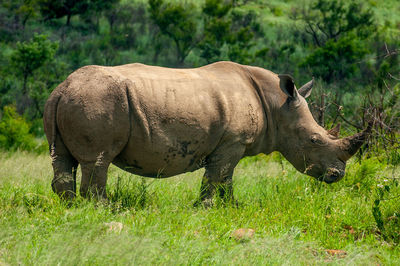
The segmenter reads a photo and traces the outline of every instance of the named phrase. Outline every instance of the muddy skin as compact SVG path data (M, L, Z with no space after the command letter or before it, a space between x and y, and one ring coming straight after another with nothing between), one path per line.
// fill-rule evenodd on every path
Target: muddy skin
M344 175L345 163L365 141L370 129L344 139L339 139L339 127L328 131L318 125L312 117L305 99L311 94L313 80L298 89L289 75L278 75L265 69L228 62L219 62L195 69L174 69L138 64L132 64L112 67L88 66L76 70L52 92L45 106L44 115L44 127L51 152L54 174L52 189L63 198L72 199L76 194L76 170L79 163L82 170L80 194L85 197L106 198L107 171L111 162L127 172L154 178L164 178L205 167L205 172L201 186L200 201L208 204L215 194L225 198L233 198L232 177L234 169L241 158L262 153L267 154L278 150L300 171L328 183L340 180Z

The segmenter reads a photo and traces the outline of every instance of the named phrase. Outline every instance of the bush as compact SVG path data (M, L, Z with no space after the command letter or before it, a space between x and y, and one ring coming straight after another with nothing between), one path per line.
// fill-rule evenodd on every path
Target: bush
M354 35L349 35L351 36L340 38L338 41L330 40L326 42L325 46L315 48L313 52L309 55L301 65L303 67L310 67L315 75L322 78L329 83L339 79L350 78L359 70L357 62L363 58L368 52L363 42L355 37Z
M374 196L374 203L372 207L372 213L375 221L380 233L385 241L392 242L396 245L400 243L400 215L399 200L400 196L398 193L399 182L397 177L384 177L380 179L380 183L376 185Z
M14 151L18 149L22 150L31 151L41 152L46 150L45 143L41 143L37 142L34 136L30 132L31 126L25 120L24 118L17 114L15 107L11 106L4 107L2 116L0 120L0 149Z

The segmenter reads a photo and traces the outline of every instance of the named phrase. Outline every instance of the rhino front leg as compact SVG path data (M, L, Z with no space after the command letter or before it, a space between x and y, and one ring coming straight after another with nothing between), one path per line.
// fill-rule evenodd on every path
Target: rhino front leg
M200 192L200 201L206 206L212 205L212 201L215 194L217 193L218 196L225 201L229 201L233 200L233 185L232 181L233 169L232 169L231 173L225 175L224 177L217 173L214 174L212 171L206 171L206 173L203 177Z
M232 178L235 167L243 155L245 147L234 143L233 145L228 146L224 146L216 150L208 157L206 165L206 171L203 177L201 186L200 199L204 206L208 206L212 205L212 201L215 193L225 201L233 201L233 185Z

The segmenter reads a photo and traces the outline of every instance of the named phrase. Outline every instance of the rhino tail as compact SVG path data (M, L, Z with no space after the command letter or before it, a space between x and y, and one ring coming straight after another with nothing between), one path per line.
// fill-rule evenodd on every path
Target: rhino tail
M57 109L59 101L61 97L61 95L52 93L45 105L43 119L44 130L48 141L50 153L52 157L55 151L55 144L57 132L57 124L56 120L57 114Z

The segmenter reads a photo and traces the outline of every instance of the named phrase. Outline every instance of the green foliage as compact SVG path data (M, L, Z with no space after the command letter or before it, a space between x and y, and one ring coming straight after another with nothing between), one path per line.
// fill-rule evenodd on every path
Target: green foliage
M37 10L37 0L2 0L0 6L0 18L1 16L0 25L0 41L13 41L18 39L20 31L25 29L25 27L29 19L36 18L39 12Z
M119 0L91 0L89 4L89 10L98 14L99 13L105 10L108 10L113 8L114 6L115 5L121 1Z
M315 43L319 47L324 46L327 41L332 40L337 40L343 36L345 36L349 33L354 33L359 38L364 39L370 36L373 32L375 28L374 21L374 15L370 9L364 9L361 3L353 0L349 3L345 3L341 0L317 0L310 5L307 10L303 10L302 19L306 25L305 30L312 36Z
M103 38L107 40L114 50L119 49L128 49L137 48L139 42L138 40L138 36L143 35L146 29L146 22L149 19L146 13L146 5L139 3L135 5L127 4L126 3L117 5L113 8L105 11L105 15L107 19L110 26L110 34L108 38L107 37Z
M43 67L46 63L50 63L52 61L58 47L58 43L48 40L46 35L39 35L35 34L31 40L27 42L18 42L16 45L16 49L11 56L11 63L16 74L24 79L23 80L21 94L17 102L17 111L21 114L23 114L29 106L35 106L36 110L41 114L40 98L43 98L43 88L34 86L36 82L33 83L33 88L30 92L28 89L28 78L32 76L39 68ZM44 97L47 98L47 93Z
M90 0L37 0L40 7L40 11L44 19L48 20L57 18L61 18L67 16L67 20L66 24L69 25L72 15L81 14L86 12L89 8Z
M363 193L370 193L374 190L374 186L376 183L376 176L380 169L386 166L381 163L375 158L369 158L371 159L366 159L362 161L357 165L353 165L353 167L347 169L347 171L345 183L355 191Z
M231 2L227 1L219 0L206 0L202 10L204 14L214 18L222 18L226 16L229 13L233 6Z
M25 121L23 117L19 116L16 112L15 108L11 106L4 107L2 116L0 122L0 148L5 150L9 150L13 151L18 149L22 150L31 151L39 151L43 148L38 146L38 144L35 140L34 136L30 132L30 125Z
M28 19L36 17L38 15L37 8L37 0L24 0L20 1L13 1L15 5L16 3L18 6L17 10L14 12L19 16L20 16L22 21L21 22L24 28L26 24L28 20Z
M231 2L227 2L223 0L207 0L202 10L204 15L204 27L202 41L197 45L200 52L200 57L204 58L209 63L223 59L222 52L224 48L227 50L226 56L229 60L244 64L248 64L253 61L255 52L251 49L256 45L256 37L263 33L255 12L242 10L235 8Z
M47 39L47 35L34 35L33 39L28 42L17 42L17 48L11 58L11 61L17 73L24 78L24 83L23 92L26 93L26 84L27 78L33 74L35 70L36 70L52 59L58 47L58 44Z
M310 72L330 83L336 80L341 80L352 77L359 67L358 63L363 60L368 51L366 40L372 36L376 28L374 21L374 15L370 9L364 9L361 3L354 0L346 4L340 0L318 0L301 10L300 20L304 23L305 32L311 36L314 44L311 48L311 52L306 58L300 66L306 66L310 67Z
M396 203L400 198L400 194L397 193L393 194L391 192L399 187L399 180L395 177L389 178L381 178L381 182L377 184L374 193L374 202L372 208L372 213L377 226L381 233L384 240L389 242L400 243L400 207Z
M393 149L391 150L389 155L388 158L388 163L393 165L395 166L400 165L400 150L398 147L397 149Z
M332 39L326 42L324 46L316 48L309 56L307 56L301 66L306 66L310 68L312 73L328 82L332 82L335 80L340 80L344 78L350 78L354 76L359 69L358 63L368 52L363 42L353 35L348 35L350 36L343 37L336 41Z
M350 165L347 170L345 180L341 181L355 193L361 195L365 195L370 203L372 216L376 226L377 232L382 239L390 243L399 244L400 242L400 211L399 206L400 196L398 174L397 176L398 167L393 166L384 161L380 162L377 158L368 158L370 159L365 159L359 163Z
M208 63L214 62L220 60L221 56L221 51L223 46L228 39L230 34L230 30L232 22L228 15L232 8L232 4L228 2L221 0L206 0L206 1L202 9L204 16L204 26L203 35L202 41L198 45L200 52L200 57L204 58Z
M34 70L36 70L53 57L58 47L57 43L48 40L46 35L35 35L31 41L22 43L20 42L17 43L17 48L11 59L17 71L23 75L32 75Z
M197 28L195 18L195 8L193 4L171 3L166 3L162 0L149 0L149 5L150 17L159 28L162 34L164 34L173 40L176 46L177 60L177 64L182 64L189 53L193 48L196 42Z
M238 10L233 10L232 15L232 19L231 34L228 39L229 47L228 55L230 60L244 64L248 64L253 61L253 56L251 51L252 47L256 45L255 40L257 35L261 35L262 33L261 27L258 20L255 12L251 11L245 12Z

